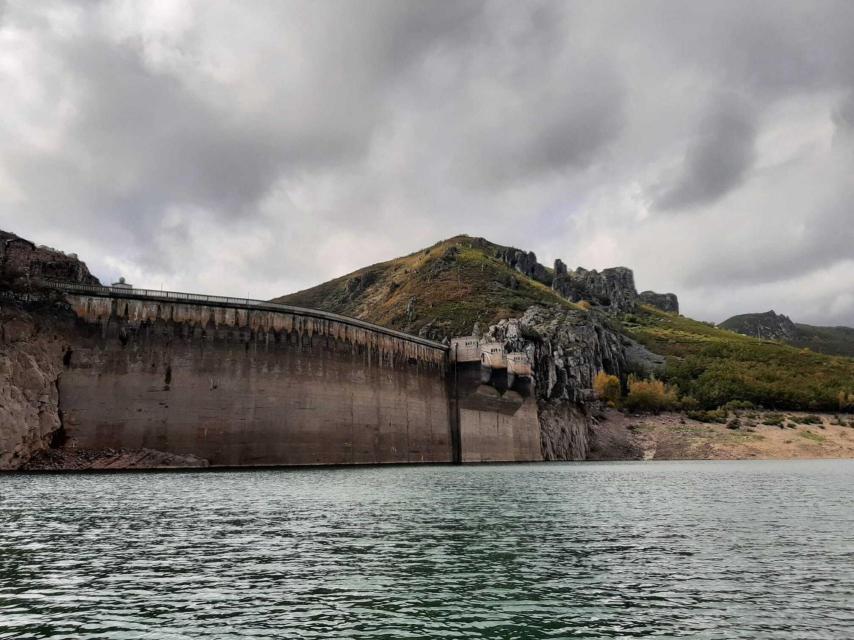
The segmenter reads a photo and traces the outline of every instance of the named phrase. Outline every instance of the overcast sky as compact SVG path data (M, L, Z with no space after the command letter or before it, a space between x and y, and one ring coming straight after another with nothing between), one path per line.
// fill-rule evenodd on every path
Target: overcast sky
M631 266L639 288L678 293L684 314L716 322L736 313L773 309L809 323L854 325L854 2L722 2L503 2L305 1L0 1L0 228L79 255L103 281L125 275L134 285L267 298L310 286L362 266L410 252L461 232L532 250L545 265L560 257L572 267Z

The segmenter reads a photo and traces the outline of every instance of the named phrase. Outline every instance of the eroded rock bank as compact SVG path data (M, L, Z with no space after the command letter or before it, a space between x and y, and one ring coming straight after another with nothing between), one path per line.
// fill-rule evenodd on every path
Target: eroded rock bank
M0 230L0 469L18 469L36 454L62 442L63 425L59 399L59 381L69 344L66 332L73 320L70 310L52 294L40 292L35 284L39 278L94 284L100 283L76 256L33 243L12 233Z
M112 449L84 450L64 447L44 449L38 452L20 468L28 471L89 470L123 470L205 468L209 466L209 461L194 455L181 455L150 449Z
M62 359L66 344L52 327L46 325L42 319L27 312L13 302L4 299L0 313L0 427L0 469L16 469L23 465L35 454L61 439L62 421L59 405L58 381L62 370Z

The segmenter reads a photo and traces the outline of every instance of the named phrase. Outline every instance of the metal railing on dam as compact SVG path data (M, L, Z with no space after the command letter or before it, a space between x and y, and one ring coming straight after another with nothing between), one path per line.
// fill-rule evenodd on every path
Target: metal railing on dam
M286 313L337 322L393 337L447 352L449 349L448 345L384 327L357 319L324 311L251 299L146 289L93 285L47 280L40 280L38 284L43 287L74 294L87 294L102 297L108 297L190 304Z

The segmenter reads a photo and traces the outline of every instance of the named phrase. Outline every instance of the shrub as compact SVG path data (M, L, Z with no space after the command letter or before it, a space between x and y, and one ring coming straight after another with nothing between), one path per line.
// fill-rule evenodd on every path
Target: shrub
M607 374L603 371L599 371L594 380L594 390L597 398L604 401L610 406L614 406L619 402L621 395L621 388L619 379L616 376Z
M742 425L740 419L735 415L727 424L727 428L734 430L740 429Z
M684 411L694 411L699 409L700 405L698 400L692 396L686 395L681 398L679 402L680 408Z
M727 412L721 409L716 410L711 410L707 411L703 410L693 411L688 411L686 415L690 419L700 422L707 423L712 423L723 424L727 422Z
M776 413L768 413L762 421L762 425L775 426L783 426L785 418L782 414Z
M628 378L629 393L624 403L627 409L631 411L657 413L663 410L671 409L678 406L678 397L676 391L662 381L654 379L644 380L633 375Z
M745 400L732 400L724 404L722 408L726 410L733 411L753 409L755 406L752 402Z
M800 423L809 425L816 424L823 424L822 418L818 416L813 414L809 414L811 415L803 416L799 421Z
M843 391L839 391L837 397L839 411L849 411L854 410L854 394Z

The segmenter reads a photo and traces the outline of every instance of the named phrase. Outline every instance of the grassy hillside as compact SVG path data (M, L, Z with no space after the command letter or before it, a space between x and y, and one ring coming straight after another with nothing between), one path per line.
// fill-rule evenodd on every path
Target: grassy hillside
M500 247L481 238L459 236L436 244L429 248L406 256L370 266L309 289L275 299L276 302L321 309L364 319L378 324L413 333L423 330L434 338L469 334L475 322L485 326L504 318L520 316L532 303L573 305L553 292L550 288L512 269L495 256Z
M854 394L854 359L827 355L773 341L760 340L644 306L636 314L629 314L623 318L626 332L654 351L668 357L667 379L678 386L681 393L693 397L706 407L715 407L733 400L747 401L770 408L835 411L839 409L839 393Z

